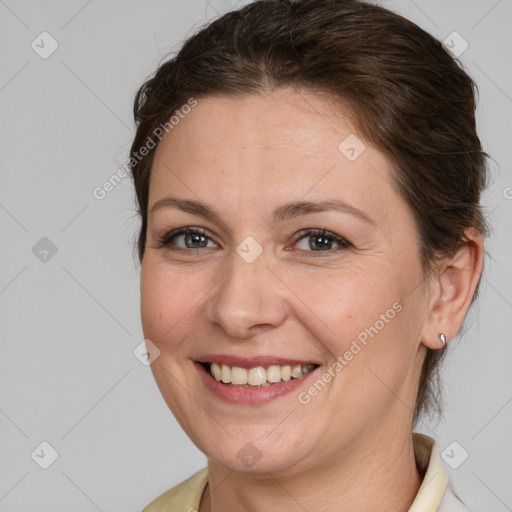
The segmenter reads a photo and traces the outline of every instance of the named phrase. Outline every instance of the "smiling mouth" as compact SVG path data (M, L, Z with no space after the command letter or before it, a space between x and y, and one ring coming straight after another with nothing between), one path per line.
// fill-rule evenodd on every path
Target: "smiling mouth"
M223 364L204 362L200 363L206 370L216 381L232 387L238 387L255 388L268 387L274 384L301 378L308 373L316 369L319 365L315 364L301 365L271 365L266 367L260 366L249 369Z

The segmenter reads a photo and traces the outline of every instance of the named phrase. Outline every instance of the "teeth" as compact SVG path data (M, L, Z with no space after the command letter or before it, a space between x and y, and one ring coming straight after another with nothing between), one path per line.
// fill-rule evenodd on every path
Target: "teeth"
M248 373L246 369L238 367L232 367L231 370L231 383L234 384L239 385L243 385L248 383Z
M281 366L281 379L284 381L289 381L291 378L291 365Z
M285 366L272 365L267 368L261 367L252 368L248 370L240 367L231 367L224 364L210 363L210 373L216 381L221 381L226 384L249 387L254 386L266 387L273 383L299 378L314 369L315 365L283 365Z
M247 383L253 386L261 385L266 382L267 378L267 373L265 368L259 367L251 368L248 373Z
M294 365L292 366L291 367L291 376L294 378L298 378L302 376L302 365Z
M222 371L220 366L216 363L212 363L211 366L210 371L215 380L220 381L222 376Z
M277 366L273 365L275 366L269 366L267 369L267 381L272 383L279 382L281 379L281 366Z
M230 367L226 365L222 365L221 374L221 378L222 382L227 383L231 383L231 369Z

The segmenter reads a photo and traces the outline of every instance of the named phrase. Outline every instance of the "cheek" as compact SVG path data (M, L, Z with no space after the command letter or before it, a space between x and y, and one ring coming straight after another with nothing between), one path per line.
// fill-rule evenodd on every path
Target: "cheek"
M306 323L307 330L313 334L316 339L320 340L327 350L337 356L349 349L352 341L357 339L364 343L365 339L375 333L375 328L380 333L389 329L399 315L401 293L399 283L391 277L382 278L390 275L390 269L378 268L371 272L366 269L352 267L351 269L330 269L326 272L320 272L312 278L307 276L294 279L293 291L300 300L295 303L302 311L295 314Z
M185 332L191 332L190 320L194 313L195 308L200 307L200 300L205 292L202 286L198 286L189 274L178 270L170 271L157 263L152 263L149 258L144 263L141 275L141 317L144 336L154 342L162 350L173 346L173 340L177 340Z
M335 376L324 375L333 385L332 391L338 396L332 403L337 403L332 412L333 416L346 409L370 415L385 409L394 396L389 389L399 389L413 364L416 347L414 340L417 329L415 317L416 306L412 296L407 297L407 282L391 269L380 267L373 272L363 270L339 271L330 270L330 274L314 279L295 280L294 293L303 300L296 303L300 310L296 309L294 314L298 317L305 328L319 343L328 364L327 370Z

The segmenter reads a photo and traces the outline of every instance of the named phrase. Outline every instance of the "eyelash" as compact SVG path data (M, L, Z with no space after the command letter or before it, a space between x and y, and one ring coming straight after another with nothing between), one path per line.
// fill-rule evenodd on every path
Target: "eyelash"
M340 247L324 251L300 251L307 253L307 257L321 257L344 250L352 246L347 240L331 232L324 229L308 229L302 231L297 234L294 240L294 244L307 236L322 237L326 237L335 241ZM192 249L188 248L172 247L172 240L180 235L193 234L205 237L206 238L211 239L208 235L207 231L202 228L191 228L187 227L175 230L168 233L158 241L158 248L162 248L166 247L170 250L179 252L188 253L195 250L202 250L207 248Z

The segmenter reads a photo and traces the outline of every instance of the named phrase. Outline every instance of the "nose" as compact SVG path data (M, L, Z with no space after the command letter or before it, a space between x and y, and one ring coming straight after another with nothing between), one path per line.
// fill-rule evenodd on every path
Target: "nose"
M206 313L208 321L221 327L230 338L244 339L249 338L264 330L275 328L284 322L287 312L285 298L285 286L272 270L267 265L267 261L263 253L252 264L244 260L238 253L234 252L227 271L224 267L224 275L212 292L206 305Z

